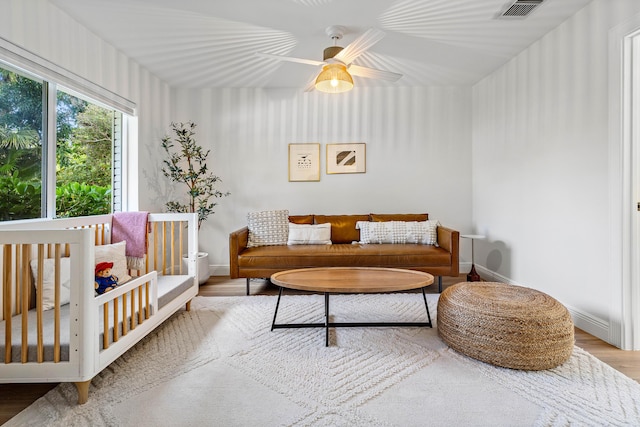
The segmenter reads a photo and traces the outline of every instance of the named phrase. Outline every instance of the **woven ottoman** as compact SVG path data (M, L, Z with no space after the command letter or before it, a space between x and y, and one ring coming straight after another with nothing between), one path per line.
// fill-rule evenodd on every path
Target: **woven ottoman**
M571 355L574 344L574 326L568 310L556 300L545 293L529 288L493 282L462 282L445 289L440 296L437 309L437 324L438 334L451 348L473 358L502 367L525 370L541 370L553 368L565 362Z

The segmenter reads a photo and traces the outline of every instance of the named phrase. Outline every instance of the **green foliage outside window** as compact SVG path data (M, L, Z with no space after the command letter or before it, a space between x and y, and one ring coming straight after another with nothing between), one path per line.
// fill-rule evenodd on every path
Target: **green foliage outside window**
M111 157L113 114L107 110L93 104L86 104L76 115L77 126L70 130L69 135L63 138L58 138L57 153L57 162L58 166L57 175L58 186L76 182L106 187L111 187Z
M56 188L56 209L58 217L70 217L94 215L104 214L110 212L111 190L109 187L103 187L72 182Z
M110 211L110 197L111 189L107 187L93 186L75 182L56 187L56 209L58 217L73 217L103 214ZM26 182L14 176L0 176L0 217L0 221L34 218L33 212L40 212L40 202L41 184L37 182Z
M34 213L40 213L40 200L41 184L38 182L28 182L19 178L17 171L12 175L0 174L0 221L4 221L29 218L34 218Z
M112 138L113 112L70 95L62 91L57 91L56 154L56 215L60 217L72 217L107 213L111 212ZM41 217L42 195L43 83L0 68L0 221Z

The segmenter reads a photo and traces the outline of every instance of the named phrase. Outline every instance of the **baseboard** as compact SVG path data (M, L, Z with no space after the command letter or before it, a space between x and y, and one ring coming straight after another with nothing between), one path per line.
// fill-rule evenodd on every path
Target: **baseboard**
M610 326L608 322L602 319L577 309L566 304L564 304L567 308L573 320L575 326L580 329L600 339L613 345L617 344L610 342ZM505 283L520 286L522 285L511 279L490 270L485 267L476 265L476 270L481 276L485 280Z
M522 286L522 285L505 276L499 274L482 266L476 265L476 270L481 276L485 281L505 283L515 285Z
M596 317L570 306L565 305L569 311L573 319L575 326L580 329L604 341L617 346L616 344L610 342L609 324L604 320Z
M471 262L461 261L459 263L459 270L460 274L466 274L466 272L470 271L472 264Z
M482 280L490 282L498 282L510 284L515 285L521 285L516 282L505 276L499 274L490 270L485 267L479 265L475 265L476 272L481 276ZM471 262L460 262L460 270L461 274L466 274L465 272L470 271L472 266Z
M209 269L211 273L212 276L229 276L230 274L230 266L228 265L209 265Z

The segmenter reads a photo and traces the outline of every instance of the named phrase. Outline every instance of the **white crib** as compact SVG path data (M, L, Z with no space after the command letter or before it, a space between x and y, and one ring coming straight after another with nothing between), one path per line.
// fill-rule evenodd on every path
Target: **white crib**
M197 265L198 231L196 214L149 214L148 250L144 270L129 271L131 280L100 296L95 296L94 286L95 262L95 246L110 244L111 215L49 220L29 220L0 224L0 243L2 250L0 265L2 292L0 296L0 351L4 361L0 365L0 383L53 382L73 382L77 386L79 404L87 401L91 379L184 305L188 311L190 300L198 294ZM46 258L49 266L53 265L54 301L52 310L43 310L42 295L43 270ZM60 300L62 264L69 262L69 303ZM33 271L39 272L35 281Z

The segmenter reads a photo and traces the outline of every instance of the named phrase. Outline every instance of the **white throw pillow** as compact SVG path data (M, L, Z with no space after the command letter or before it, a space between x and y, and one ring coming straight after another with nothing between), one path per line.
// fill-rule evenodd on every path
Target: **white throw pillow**
M126 258L126 241L122 241L114 244L102 245L95 246L95 264L94 266L102 262L110 262L114 263L111 273L118 278L118 285L125 283L132 278L128 273ZM92 288L94 285L92 282L91 284Z
M367 221L357 221L356 224L356 229L360 229L360 238L359 242L351 242L354 243L368 244L372 242L371 241L370 224L373 224L373 222Z
M437 239L437 228L441 224L436 220L426 220L428 221L411 223L407 228L407 243L417 243L438 246Z
M373 243L377 244L386 243L406 243L406 233L404 227L396 226L397 221L374 222L364 221L358 221L356 224L356 228L360 229L360 243L369 244Z
M408 221L410 222L398 221L372 222L366 221L358 221L356 226L360 231L360 243L365 244L379 244L386 243L401 244L408 243L432 245L437 245L437 228L440 223L436 220L430 220L426 221Z
M55 300L55 258L46 258L43 263L42 270L42 277L43 283L42 294L43 310L48 310L54 308ZM60 306L70 302L70 258L64 257L60 259ZM38 264L37 259L33 259L30 263L35 285L36 291L38 290L37 286L38 280Z
M249 234L247 247L253 247L271 245L283 245L287 244L289 229L288 210L274 210L272 211L250 212L247 216Z
M331 239L331 223L315 224L301 224L289 223L289 232L287 244L290 245L307 244L324 245L328 245L332 244Z

